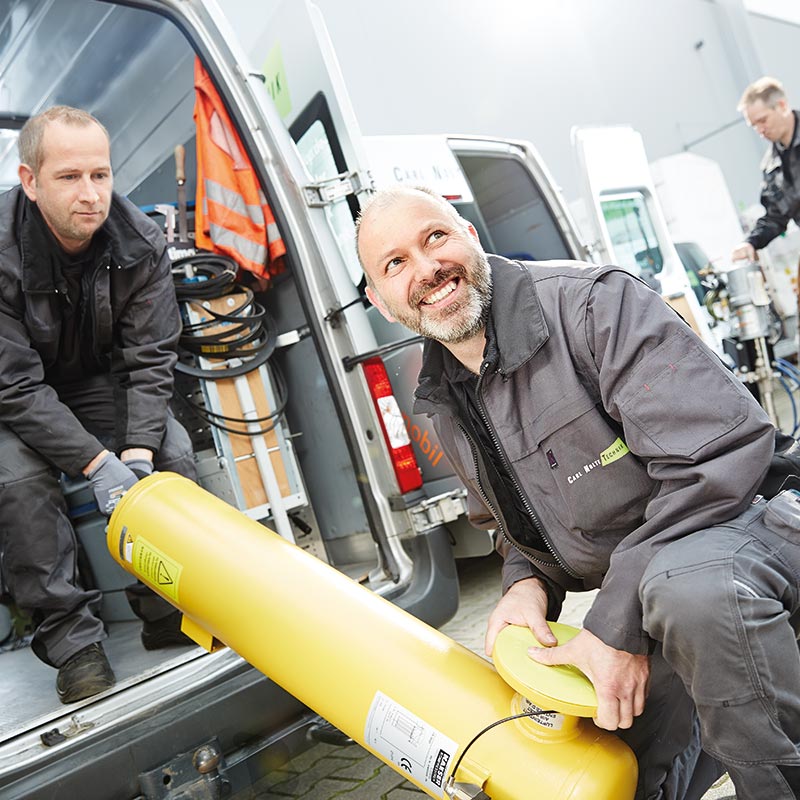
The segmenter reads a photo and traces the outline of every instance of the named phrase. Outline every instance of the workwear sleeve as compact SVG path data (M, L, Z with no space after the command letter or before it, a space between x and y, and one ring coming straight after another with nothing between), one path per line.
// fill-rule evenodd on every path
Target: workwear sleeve
M765 214L757 220L752 230L746 239L756 250L760 250L785 231L791 218L787 213L782 212L773 195L774 189L766 177L762 183L760 201L765 210Z
M157 453L164 434L169 402L173 393L175 365L177 361L177 342L182 328L171 273L171 266L165 246L154 257L149 270L142 270L125 308L121 309L115 324L115 340L113 349L111 371L116 383L116 436L119 450L142 447Z
M774 448L774 426L744 386L657 294L623 271L608 271L593 286L585 307L585 338L594 363L603 405L610 416L621 424L627 446L640 459L658 488L647 504L642 524L625 537L612 554L610 566L594 603L583 624L611 647L635 653L646 653L651 642L642 627L642 609L639 598L639 582L648 563L662 547L686 535L733 518L748 506L767 471Z
M71 476L77 476L88 463L104 449L98 439L87 431L67 406L60 402L56 391L44 381L44 368L40 357L32 345L20 312L2 299L11 296L11 292L0 287L0 422L4 423L27 445L60 470Z
M789 217L778 213L769 213L769 212L757 220L751 233L746 237L746 241L752 245L756 251L765 247L774 239L780 235L785 231L789 221Z
M567 590L549 575L539 569L504 537L499 536L496 543L496 549L503 558L501 591L503 595L517 582L532 577L538 578L546 589L548 600L546 619L556 621L560 615Z
M554 577L541 570L518 550L499 530L496 534L495 548L503 559L502 574L502 591L503 595L518 581L533 577L540 579L546 589L548 597L547 619L556 620L560 614L567 591L558 583ZM467 499L468 519L475 528L486 530L497 527L498 523L491 511L475 488L473 483L468 477L454 447L450 441L449 435L444 434L440 426L441 421L437 420L435 427L439 436L441 445L462 483L467 488ZM565 574L558 570L559 576L569 580Z

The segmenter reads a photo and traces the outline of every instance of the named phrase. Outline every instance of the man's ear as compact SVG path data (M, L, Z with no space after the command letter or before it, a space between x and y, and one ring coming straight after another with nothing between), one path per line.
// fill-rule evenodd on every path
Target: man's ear
M389 312L384 305L378 294L369 286L366 286L365 291L367 297L372 305L376 307L384 318L391 323L396 322L396 320Z
M480 244L480 240L477 231L472 223L467 222L467 229L469 233L476 242Z
M28 198L31 202L36 202L36 179L33 170L26 164L21 164L18 169L18 174L23 190Z

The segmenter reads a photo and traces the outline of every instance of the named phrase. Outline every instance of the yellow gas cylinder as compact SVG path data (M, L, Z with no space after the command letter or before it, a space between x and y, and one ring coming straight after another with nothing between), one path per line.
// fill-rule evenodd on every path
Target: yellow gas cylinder
M597 702L590 683L572 668L542 667L524 656L531 634L523 628L506 628L498 641L494 656L508 683L489 662L350 579L186 479L171 473L158 473L139 482L125 494L109 522L106 542L115 560L183 612L183 630L208 649L220 641L432 797L487 798L494 800L630 800L636 787L637 767L633 754L615 735L596 728L590 720ZM530 711L532 703L554 713L534 719L518 719L495 726L469 744L475 735L502 718ZM553 625L562 641L573 630Z

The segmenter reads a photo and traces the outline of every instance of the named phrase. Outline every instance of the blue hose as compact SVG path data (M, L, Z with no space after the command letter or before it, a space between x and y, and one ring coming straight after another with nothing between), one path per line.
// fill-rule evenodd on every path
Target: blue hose
M793 421L792 436L795 437L800 427L800 422L798 422L798 412L796 403L793 395L793 391L786 379L787 377L791 380L800 388L800 372L787 370L781 363L782 359L779 359L776 365L780 374L779 381L781 385L787 393L792 409Z
M794 378L800 378L800 369L796 366L790 362L781 358L777 358L776 362L778 366L783 368L783 370L790 372Z

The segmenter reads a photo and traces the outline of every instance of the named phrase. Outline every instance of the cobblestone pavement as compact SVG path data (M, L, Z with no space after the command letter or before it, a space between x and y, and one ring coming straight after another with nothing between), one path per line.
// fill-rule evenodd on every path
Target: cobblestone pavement
M419 800L426 795L385 764L358 746L340 747L318 744L286 764L283 768L270 774L259 786L254 800L403 800ZM482 558L465 559L458 564L461 589L461 603L457 615L441 629L446 635L481 655L486 621L500 594L500 560L493 555ZM593 593L569 595L561 617L562 622L579 626L592 601ZM704 796L703 800L735 800L734 788L725 776Z

